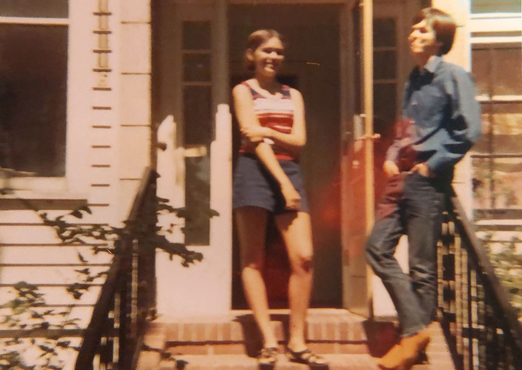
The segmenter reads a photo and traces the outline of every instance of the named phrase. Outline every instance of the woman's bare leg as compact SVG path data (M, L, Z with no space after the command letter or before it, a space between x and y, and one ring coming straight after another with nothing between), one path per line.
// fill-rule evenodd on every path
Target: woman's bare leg
M264 347L277 347L277 340L271 324L266 289L262 274L264 259L265 240L268 211L259 207L244 207L236 210L236 217L240 249L242 276L243 286L246 298L263 337Z
M291 269L291 273L289 283L289 293L290 317L289 338L288 347L297 353L307 348L304 335L306 315L309 304L313 277L312 260L313 252L311 226L309 214L304 212L278 214L275 218L275 223L281 234L287 248Z

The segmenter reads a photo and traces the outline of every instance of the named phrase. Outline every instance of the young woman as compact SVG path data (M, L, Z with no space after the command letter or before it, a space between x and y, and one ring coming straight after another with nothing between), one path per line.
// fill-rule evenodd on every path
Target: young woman
M243 139L234 177L234 193L233 200L241 252L242 279L246 297L263 337L264 346L258 358L261 364L274 364L277 359L277 340L271 324L265 286L262 276L267 219L271 213L286 245L291 267L291 274L289 284L290 334L286 353L290 360L311 365L326 365L325 359L311 352L306 345L304 335L306 312L308 308L312 282L312 256L313 252L310 217L298 160L306 139L303 98L298 91L277 82L276 76L284 60L284 47L279 34L273 30L258 30L249 36L245 58L248 68L254 72L254 77L234 87L233 98L237 117Z

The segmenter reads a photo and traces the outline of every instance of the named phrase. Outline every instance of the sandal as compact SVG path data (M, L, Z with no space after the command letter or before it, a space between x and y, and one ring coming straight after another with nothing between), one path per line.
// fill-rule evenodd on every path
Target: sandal
M292 362L310 365L308 366L313 367L327 367L328 363L324 357L317 355L307 348L307 349L297 352L296 352L291 349L287 347L286 352L287 358Z
M278 348L276 347L266 347L261 349L259 354L257 358L258 359L258 363L262 365L274 365L277 361Z

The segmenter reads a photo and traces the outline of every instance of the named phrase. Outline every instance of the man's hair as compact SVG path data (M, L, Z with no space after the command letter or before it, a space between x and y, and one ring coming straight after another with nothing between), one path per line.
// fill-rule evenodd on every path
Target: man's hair
M454 41L456 30L456 23L453 17L446 13L436 8L429 7L423 9L414 16L413 20L413 24L416 24L425 20L430 27L434 30L436 36L436 40L441 43L438 55L446 55L451 49Z
M277 38L282 41L282 36L276 31L272 29L262 29L254 32L250 34L247 40L247 47L245 53L244 59L245 67L252 72L255 68L253 61L249 60L246 54L250 50L253 52L264 43L273 38Z

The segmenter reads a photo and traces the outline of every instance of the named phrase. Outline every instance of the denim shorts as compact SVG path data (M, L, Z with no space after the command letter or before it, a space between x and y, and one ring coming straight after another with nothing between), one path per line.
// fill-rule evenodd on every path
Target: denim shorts
M275 214L279 214L293 211L285 210L285 201L280 189L279 185L273 177L259 160L255 154L244 153L240 153L237 162L233 182L233 209L248 206L254 206L263 208ZM288 160L280 160L279 164L301 197L301 207L298 211L309 212L309 210L300 167L298 163Z

